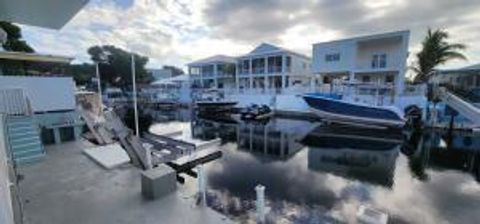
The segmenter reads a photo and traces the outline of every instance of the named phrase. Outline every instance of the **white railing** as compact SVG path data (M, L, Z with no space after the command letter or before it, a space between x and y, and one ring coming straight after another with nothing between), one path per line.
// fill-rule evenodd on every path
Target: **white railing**
M27 115L31 114L31 111L27 97L24 92L23 89L15 88L16 89L11 88L13 89L0 89L0 113L2 113L10 115Z

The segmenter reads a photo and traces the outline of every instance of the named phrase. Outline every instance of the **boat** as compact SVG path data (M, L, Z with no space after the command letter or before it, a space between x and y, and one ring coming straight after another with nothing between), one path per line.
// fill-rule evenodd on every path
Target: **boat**
M262 105L260 106L256 104L252 104L252 105L246 108L240 112L241 118L243 120L263 120L268 119L273 116L273 111L266 105Z
M195 101L195 105L200 113L216 113L231 112L234 107L234 106L238 104L238 101L233 101L225 99L224 95L219 91L215 89L210 89L212 90L206 90L200 93L196 100Z
M363 125L369 125L378 127L399 128L403 127L405 125L406 121L402 112L397 108L393 106L379 106L366 104L358 102L351 102L343 99L342 95L336 94L313 93L303 94L303 98L310 108L312 112L324 119L335 122Z

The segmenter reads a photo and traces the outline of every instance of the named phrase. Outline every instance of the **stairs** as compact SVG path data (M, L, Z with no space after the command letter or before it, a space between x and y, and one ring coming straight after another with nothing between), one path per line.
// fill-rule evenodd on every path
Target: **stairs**
M7 116L7 131L8 141L13 158L17 165L23 165L32 163L40 160L44 157L45 153L40 137L38 127L35 121L32 116Z

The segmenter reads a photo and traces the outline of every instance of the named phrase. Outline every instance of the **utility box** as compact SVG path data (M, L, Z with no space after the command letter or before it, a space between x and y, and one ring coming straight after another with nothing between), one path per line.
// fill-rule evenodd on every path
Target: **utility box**
M141 182L142 194L145 198L150 199L156 199L162 197L171 193L175 191L177 186L176 179L176 172L171 168L162 164L155 168L141 172Z

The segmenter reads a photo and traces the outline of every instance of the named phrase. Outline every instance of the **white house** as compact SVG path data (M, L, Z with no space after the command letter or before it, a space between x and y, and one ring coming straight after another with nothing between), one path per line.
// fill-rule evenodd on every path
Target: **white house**
M325 84L332 86L332 79L340 80L344 83L354 84L359 87L353 96L357 98L356 101L369 101L368 97L361 96L371 96L380 87L380 95L389 96L392 100L404 92L404 87L406 68L406 60L408 56L409 31L394 32L365 36L319 43L313 44L313 60L312 71L315 75L320 85Z
M192 62L188 64L188 72L194 88L202 88L231 89L235 89L235 75L236 59L233 57L222 55L216 55L210 57Z
M236 78L237 88L237 92L241 93L246 92L255 92L260 93L273 92L280 93L282 90L294 85L308 85L311 76L310 75L311 59L304 55L279 47L266 43L262 43L250 52L237 58L237 74Z
M429 81L444 85L448 85L455 88L467 91L475 90L480 88L480 64L475 64L469 66L460 68L452 69L445 69L436 71L435 76Z

